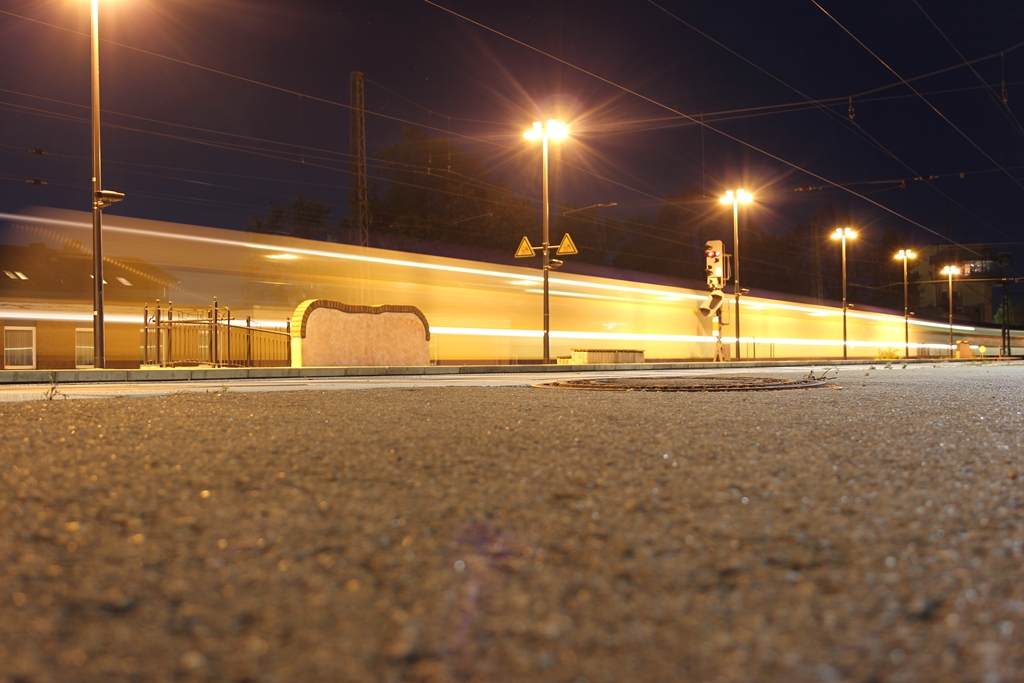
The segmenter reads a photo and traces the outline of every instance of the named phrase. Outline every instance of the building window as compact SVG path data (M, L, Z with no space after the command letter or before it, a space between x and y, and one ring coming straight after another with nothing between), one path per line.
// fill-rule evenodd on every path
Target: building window
M36 362L36 350L35 346L36 336L36 331L34 327L6 327L4 332L5 369L34 369Z
M76 368L89 368L94 367L94 336L92 328L76 328L75 332L76 352Z
M994 261L990 260L979 260L965 263L963 267L963 274L966 276L976 276L990 273L994 273L997 269L998 264Z
M949 307L949 291L940 292L939 299L939 305L943 307ZM954 290L953 295L953 303L955 308L961 307L961 292L957 290Z

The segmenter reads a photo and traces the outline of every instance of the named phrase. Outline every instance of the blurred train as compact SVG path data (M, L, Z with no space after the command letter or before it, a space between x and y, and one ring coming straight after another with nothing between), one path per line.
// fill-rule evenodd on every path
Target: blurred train
M152 312L157 304L201 308L215 299L237 320L251 319L253 325L283 329L297 304L313 297L353 304L396 304L417 306L429 320L432 363L535 364L542 356L542 276L538 267L508 265L122 217L104 216L104 241L107 367L137 368L142 360L141 332L146 306ZM4 368L72 368L92 365L92 312L91 215L83 212L39 209L22 214L0 214L0 322L5 342ZM715 354L714 320L698 312L707 290L553 271L550 283L551 357L569 356L573 349L643 349L647 361L710 360ZM843 357L842 312L838 307L809 304L778 297L749 295L741 299L741 359L788 358L824 359ZM853 310L848 312L848 352L851 359L904 355L904 317L892 312ZM910 357L950 355L949 326L947 322L910 319ZM1003 339L999 328L954 324L953 337L996 355ZM724 326L721 338L730 349L736 348L731 325ZM733 320L732 299L726 300L723 318L729 324Z

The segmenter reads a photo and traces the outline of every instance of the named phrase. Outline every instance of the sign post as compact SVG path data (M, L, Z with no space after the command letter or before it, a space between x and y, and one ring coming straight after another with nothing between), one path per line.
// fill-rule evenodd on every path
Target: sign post
M543 265L544 277L544 300L543 304L544 314L544 364L550 363L549 340L550 329L549 316L549 301L548 272L564 264L561 260L547 258L550 248L546 241L541 247L533 247L525 235L521 241L515 253L515 258L529 258L535 256L537 251L541 251L545 257ZM565 233L556 252L556 255L571 255L578 254L578 250L569 233Z

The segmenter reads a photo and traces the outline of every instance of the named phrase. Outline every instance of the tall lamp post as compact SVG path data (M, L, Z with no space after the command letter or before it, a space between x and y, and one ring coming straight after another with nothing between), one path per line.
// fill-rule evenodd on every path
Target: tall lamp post
M568 135L568 129L566 125L552 119L545 122L534 122L533 127L525 132L524 137L530 141L542 140L542 146L542 255L543 283L543 363L547 365L550 361L550 331L549 298L550 247L549 234L549 214L550 210L548 184L549 139L556 141L563 139Z
M844 228L836 228L835 232L831 235L831 239L837 239L841 240L842 246L842 305L843 327L843 359L848 358L847 341L847 278L846 255L846 243L847 239L853 239L857 237L857 233L848 227Z
M902 259L903 263L904 285L904 307L905 329L905 358L909 358L909 299L908 276L908 259L916 259L916 253L910 249L902 249L894 256L898 260Z
M738 209L739 204L750 204L753 200L753 196L742 188L735 191L729 190L720 199L721 204L731 204L733 208L734 228L733 265L735 306L734 319L735 329L736 359L739 360L741 356L740 329L740 298L741 292L740 285L739 252Z
M961 271L957 266L951 265L947 265L939 272L948 276L949 310L949 342L950 356L953 357L953 295L952 284L954 275L960 275Z
M92 179L93 255L93 294L94 368L105 368L105 355L102 241L102 209L124 198L123 194L102 189L101 170L99 57L99 0L91 0L91 117L93 170Z

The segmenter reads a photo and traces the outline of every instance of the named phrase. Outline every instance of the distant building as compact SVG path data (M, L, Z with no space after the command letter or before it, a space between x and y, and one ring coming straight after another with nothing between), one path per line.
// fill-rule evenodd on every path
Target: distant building
M1004 275L1006 268L1013 263L1010 253L994 252L989 246L980 243L959 246L941 245L928 245L915 250L918 254L917 259L909 263L910 272L917 274L920 297L916 315L921 318L943 319L949 316L949 292L948 277L940 273L946 265L955 265L961 270L961 274L953 277L953 318L965 322L992 323L994 311L998 308L998 302L993 302L993 288Z

